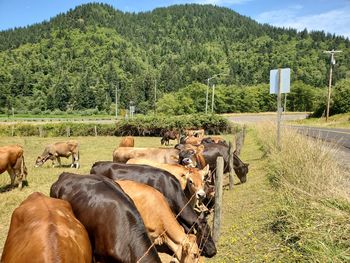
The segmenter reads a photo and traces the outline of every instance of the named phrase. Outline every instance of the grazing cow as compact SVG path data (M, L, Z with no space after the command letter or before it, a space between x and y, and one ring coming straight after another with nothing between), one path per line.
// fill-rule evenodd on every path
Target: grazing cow
M203 129L200 129L196 130L185 130L185 136L203 137L204 137L205 133L205 130Z
M198 218L191 206L186 204L189 202L181 188L179 181L170 173L164 170L145 165L140 165L124 164L109 162L96 162L93 166L90 172L92 174L96 174L107 177L113 180L130 180L149 185L162 193L167 200L171 209L175 215L179 215L177 219L180 224L184 227L186 234L195 223L197 242L202 251L202 255L209 257L213 257L216 253L216 248L211 236L211 231L206 218L202 215ZM204 244L200 243L206 240Z
M153 242L158 245L166 244L176 256L180 263L194 263L198 262L200 254L196 241L196 236L192 234L186 235L183 228L176 220L172 211L163 195L154 188L147 185L132 181L126 180L118 180L117 182L120 186L133 201L143 220L149 235L152 241Z
M226 144L226 143L225 139L220 136L211 136L203 138L201 137L187 136L189 137L182 137L180 141L181 144L189 144L197 146L201 144L208 143L221 143Z
M192 148L189 152L186 148L181 149L161 148L144 148L124 147L120 147L115 149L113 153L113 162L126 163L130 159L138 158L151 160L160 163L165 163L172 164L181 163L185 158L189 165L196 166L196 159L194 155L196 152L196 148Z
M215 171L216 167L216 160L218 156L222 156L224 160L224 173L228 173L229 171L229 164L228 166L229 158L229 146L225 143L212 143L206 144L205 142L204 147L203 155L206 164L209 164L210 168L211 171ZM234 152L233 155L233 168L241 183L245 183L247 179L248 168L249 164L245 163L242 161L240 159Z
M197 199L200 200L205 197L204 185L204 181L205 177L209 172L209 164L204 169L200 170L197 168L188 168L183 166L179 164L164 164L155 162L145 159L139 159L129 159L127 164L140 164L147 165L161 169L167 171L176 177L180 183L183 190L187 187L189 191L189 196L186 197L190 199L193 194L195 194ZM194 207L195 202L191 203Z
M92 251L88 234L84 227L75 217L70 204L66 201L47 197L41 193L35 192L30 195L19 207L15 209L12 215L10 227L3 251L1 262L7 263L38 262L51 262L92 263Z
M208 136L210 137L206 137L202 139L201 143L220 143L227 144L225 140L225 139L220 136Z
M169 145L169 141L172 140L177 140L179 143L179 133L176 131L166 131L163 136L161 140L161 145Z
M119 145L119 147L134 147L134 138L131 136L125 136L127 137L123 137Z
M24 154L24 152L22 147L18 145L9 145L11 146L6 146L0 147L0 174L6 171L7 170L10 176L11 182L11 186L14 186L16 176L19 183L18 187L21 189L23 186L23 181L26 181L27 173L27 169L25 165L24 158L23 152Z
M89 235L91 241L96 262L115 263L119 262L128 263L135 263L142 257L141 263L146 263L161 262L154 247L150 248L152 244L148 236L143 222L139 214L132 201L119 186L110 179L95 175L89 175L83 176L70 173L62 173L59 178L51 187L50 196L66 200L70 203L75 215L85 227Z
M42 166L48 159L52 160L52 165L55 166L55 160L58 160L57 161L60 167L61 166L61 162L60 157L64 157L67 158L72 155L72 162L71 167L74 167L79 168L79 146L78 142L74 140L69 140L71 141L63 142L59 142L46 146L43 153L39 156L38 156L36 161L35 166L36 167Z

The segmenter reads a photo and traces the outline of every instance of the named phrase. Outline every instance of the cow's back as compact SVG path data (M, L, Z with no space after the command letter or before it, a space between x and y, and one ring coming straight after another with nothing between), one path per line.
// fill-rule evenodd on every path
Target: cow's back
M24 152L22 147L18 145L8 145L10 146L6 146L0 147L0 173L1 173L7 170L8 166L12 167L16 165L18 159L22 157Z
M11 223L7 239L4 248L1 262L83 262L90 263L92 259L92 252L87 232L81 223L76 219L68 202L47 197L40 193L32 193L13 213Z
M93 245L97 262L136 262L147 250L151 245L142 220L139 214L131 200L122 190L119 186L109 179L94 175L83 176L67 173L62 173L59 178L52 186L50 192L50 196L63 199L69 201L72 206L74 213L86 228L93 241ZM142 262L160 262L160 261L155 249L151 249Z
M146 165L129 164L125 164L109 162L96 162L93 166L90 172L92 174L97 174L115 180L130 180L148 185L154 188L163 194L167 200L172 211L177 214L182 210L179 219L182 225L188 228L190 228L196 219L196 214L189 205L185 205L189 202L185 195L177 178L170 173L164 170Z
M124 147L120 147L116 149L115 149L113 153L113 161L122 163L126 163L129 159L135 158L139 158L152 160L156 162L163 163L178 163L178 158L179 152L177 149L163 148L146 148Z

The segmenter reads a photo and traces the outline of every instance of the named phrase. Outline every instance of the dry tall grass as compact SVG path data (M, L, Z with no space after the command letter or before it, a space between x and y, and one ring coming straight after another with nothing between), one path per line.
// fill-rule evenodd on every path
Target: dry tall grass
M292 130L286 129L282 130L281 149L276 148L276 129L271 123L257 127L257 134L262 148L269 160L267 170L270 181L276 190L276 200L279 204L279 208L276 212L276 218L271 225L272 230L280 234L287 244L300 253L305 261L318 262L350 262L350 172L341 167L337 161L337 149L326 144L320 140L311 139L299 134Z

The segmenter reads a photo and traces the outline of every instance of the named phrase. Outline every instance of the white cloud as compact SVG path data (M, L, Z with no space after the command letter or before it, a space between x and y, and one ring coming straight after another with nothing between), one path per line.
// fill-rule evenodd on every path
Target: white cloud
M298 15L298 11L303 7L301 6L291 6L286 9L276 10L265 12L260 14L255 18L258 22L271 24L275 26L284 27L289 27L294 28L300 31L306 28L310 31L313 30L322 30L326 32L333 33L338 35L342 35L350 38L350 5L340 9L336 9L325 12L324 13L308 15Z

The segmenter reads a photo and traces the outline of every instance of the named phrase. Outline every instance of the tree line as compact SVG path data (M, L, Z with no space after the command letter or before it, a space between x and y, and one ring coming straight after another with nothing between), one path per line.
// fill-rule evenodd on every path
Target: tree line
M13 107L19 112L66 111L70 112L91 109L105 113L114 112L115 92L118 87L121 108L127 108L131 101L135 102L137 112L146 113L154 109L154 97L161 98L157 105L161 111L166 98L173 101L172 94L181 95L181 100L190 105L188 109L173 110L174 114L185 112L199 111L196 100L191 106L191 93L181 92L195 86L202 90L207 79L216 74L224 73L216 79L218 86L216 109L219 112L234 111L261 111L274 109L270 98L263 89L268 81L270 69L280 67L291 67L292 79L303 93L321 94L320 90L327 85L329 58L321 51L334 48L344 50L337 60L334 78L335 82L350 76L350 43L348 39L322 32L298 32L293 29L284 29L260 24L229 9L207 5L178 5L142 13L124 13L104 4L86 4L59 15L49 21L27 27L8 30L0 32L0 111L4 113ZM290 101L289 109L303 110L313 108L320 95L312 95L312 102Z

